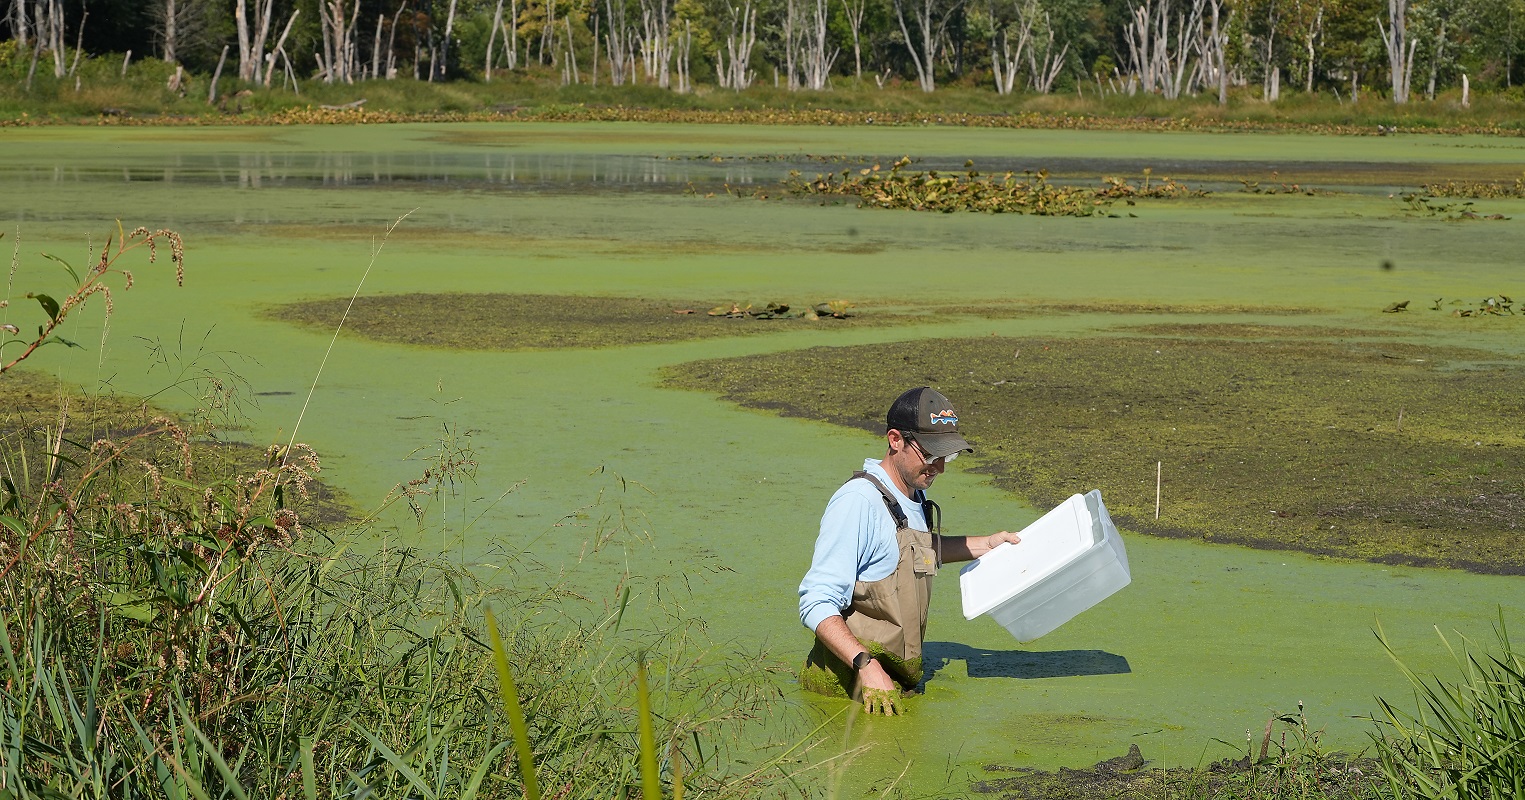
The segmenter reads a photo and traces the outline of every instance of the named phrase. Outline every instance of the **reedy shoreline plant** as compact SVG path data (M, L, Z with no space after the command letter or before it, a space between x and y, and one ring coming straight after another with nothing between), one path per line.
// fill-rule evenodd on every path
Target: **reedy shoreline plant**
M1488 649L1463 637L1458 648L1441 633L1441 641L1456 663L1460 676L1453 683L1415 672L1401 661L1380 628L1376 632L1379 641L1411 684L1417 709L1410 713L1379 697L1382 715L1377 721L1386 728L1385 735L1373 734L1377 754L1391 794L1396 800L1440 800L1496 800L1525 797L1525 657L1514 650L1509 638L1502 606L1494 630L1497 646Z
M39 451L33 436L0 438L5 475L0 525L0 798L519 797L525 787L505 757L511 729L495 685L494 654L483 626L487 604L511 611L497 652L514 664L529 750L544 785L558 798L599 798L642 784L637 699L654 704L645 719L665 756L669 778L690 797L745 797L786 778L780 760L740 766L726 744L777 699L777 689L755 662L718 655L698 624L659 604L645 610L642 630L620 626L632 602L628 584L617 609L600 614L562 582L541 583L523 548L501 540L499 574L517 576L509 584L481 579L464 565L404 548L357 553L364 529L333 537L308 530L288 502L305 493L320 469L316 454L300 443L270 447L262 467L242 472L197 469L192 431L162 415L118 435L77 443L58 428ZM421 520L460 473L441 466L470 460L444 457L423 479L402 482L383 504L407 501ZM131 235L54 311L21 359L36 351L66 314L97 290ZM643 652L661 653L650 662L657 690L637 692Z

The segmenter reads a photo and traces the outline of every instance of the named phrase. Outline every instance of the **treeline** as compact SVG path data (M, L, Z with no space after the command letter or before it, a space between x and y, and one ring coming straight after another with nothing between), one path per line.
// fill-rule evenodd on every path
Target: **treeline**
M401 78L492 81L518 69L557 76L566 84L623 85L641 83L686 93L701 83L739 91L763 82L787 89L828 90L846 80L880 85L911 80L929 93L948 83L991 86L999 92L1153 93L1168 98L1206 93L1225 101L1230 89L1274 100L1287 89L1351 99L1372 90L1399 103L1445 90L1510 89L1522 78L1519 55L1525 42L1525 0L3 0L9 5L0 26L0 65L28 87L40 70L64 79L85 59L132 59L153 58L256 86Z

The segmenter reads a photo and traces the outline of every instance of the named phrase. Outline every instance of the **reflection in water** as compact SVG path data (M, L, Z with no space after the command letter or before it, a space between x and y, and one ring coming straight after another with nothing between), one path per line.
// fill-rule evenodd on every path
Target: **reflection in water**
M166 154L123 167L101 154L71 156L68 164L0 164L0 183L34 181L53 182L179 183L247 188L363 188L369 186L419 186L466 190L481 189L554 193L667 192L692 185L697 191L720 191L725 185L747 187L780 182L793 169L807 176L892 162L899 156L845 155L823 158L798 154L724 157L672 157L587 153L464 152L393 151L389 152L241 152ZM1373 163L1269 162L1152 159L1149 165L1154 177L1173 176L1195 188L1231 192L1260 181L1277 188L1293 174L1322 188L1373 194L1396 191L1394 165ZM1053 180L1089 185L1111 175L1141 180L1141 163L1135 159L1010 157L981 159L975 168L987 175L1047 172ZM962 158L916 158L911 169L958 173L967 169Z
M361 153L349 152L301 153L246 152L205 154L167 154L153 163L130 166L82 163L0 168L0 181L163 183L210 184L249 189L330 187L351 188L379 185L419 184L462 189L477 187L539 191L605 191L649 187L670 191L675 185L744 185L781 180L791 168L808 171L821 165L807 160L754 162L588 154L450 153L405 152Z
M953 660L965 660L969 678L1005 677L1026 679L1124 674L1132 672L1126 657L1098 650L1031 651L1013 650L1003 651L969 647L962 644L946 642L925 642L924 647L925 679L930 679L935 672Z

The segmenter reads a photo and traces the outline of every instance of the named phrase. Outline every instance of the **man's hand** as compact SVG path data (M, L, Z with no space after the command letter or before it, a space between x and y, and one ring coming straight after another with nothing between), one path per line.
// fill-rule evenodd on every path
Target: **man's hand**
M904 710L900 704L900 693L899 688L877 660L872 660L864 668L858 671L858 680L866 713L872 714L881 713L887 716L902 714Z
M864 689L864 711L869 714L882 714L886 716L892 716L904 713L899 704L899 690Z
M1017 544L1021 541L1018 532L1001 531L990 535L986 539L986 553L994 549L1001 544L1006 543Z

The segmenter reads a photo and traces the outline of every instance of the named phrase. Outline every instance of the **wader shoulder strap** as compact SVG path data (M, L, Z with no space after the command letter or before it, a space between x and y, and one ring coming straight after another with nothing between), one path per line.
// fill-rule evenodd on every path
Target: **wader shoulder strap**
M852 474L852 479L864 478L870 481L880 493L898 528L908 527L908 520L897 500L878 478L871 474L860 470ZM941 534L941 507L926 497L924 491L918 490L914 500L920 503L929 532Z
M908 520L903 510L893 495L876 476L861 470L852 474L852 479L865 478L881 493L882 498L898 529L908 527Z

